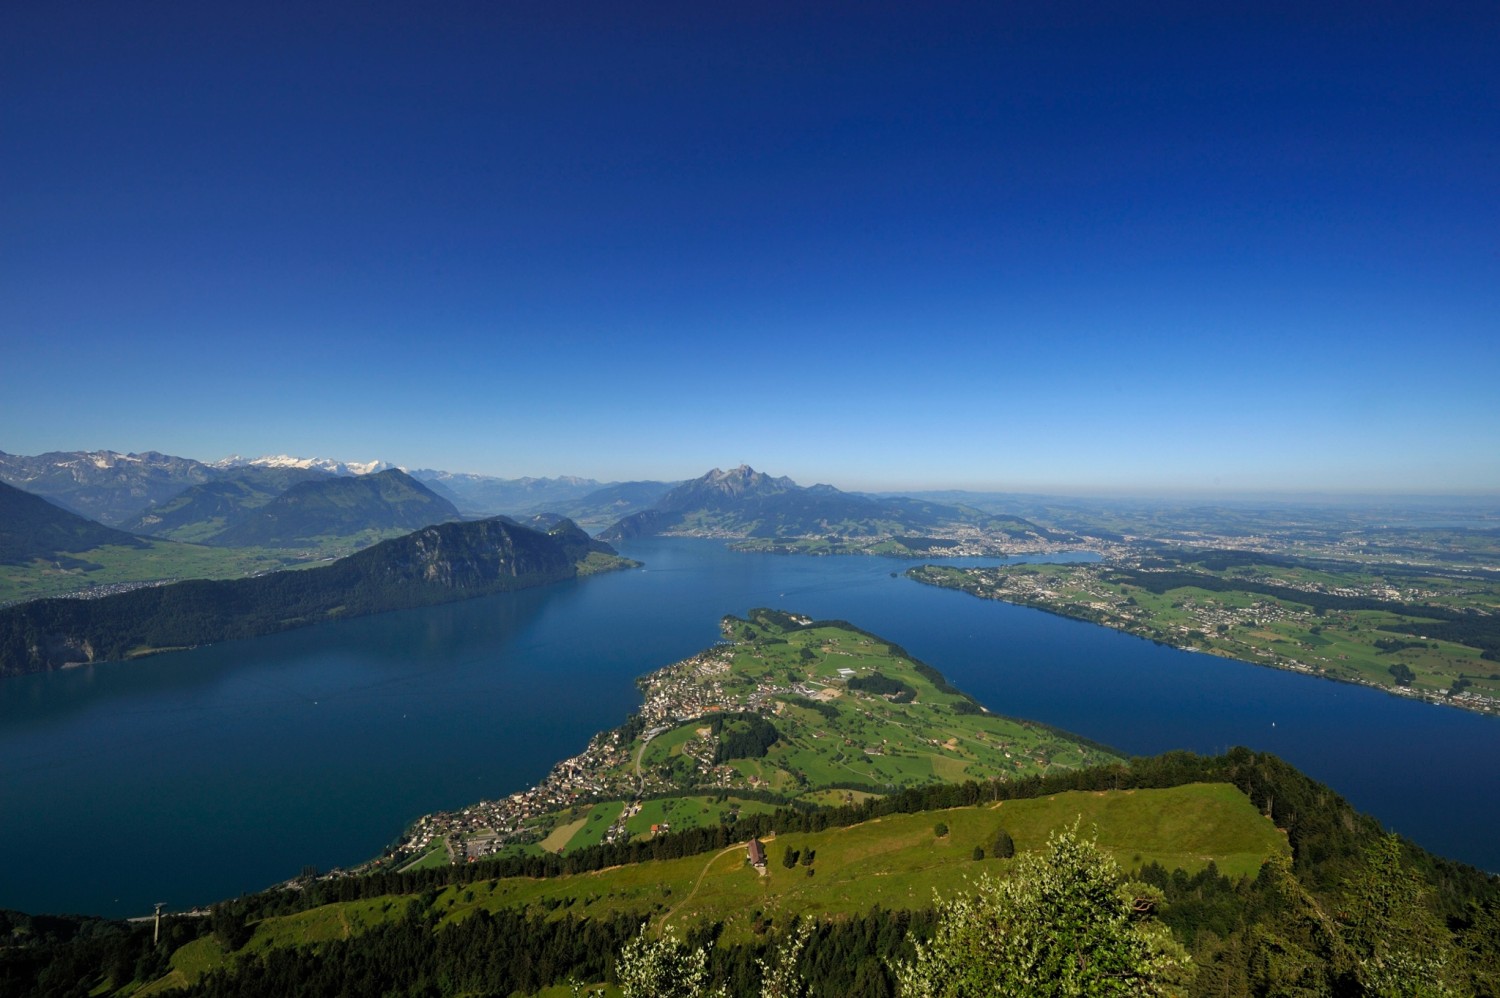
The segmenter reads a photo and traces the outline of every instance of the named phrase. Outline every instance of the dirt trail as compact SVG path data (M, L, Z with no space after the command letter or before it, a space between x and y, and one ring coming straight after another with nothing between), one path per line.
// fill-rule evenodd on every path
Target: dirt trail
M741 851L747 848L746 843L739 843L727 847L715 854L705 863L689 893L668 911L662 918L661 924L664 928L681 908L695 896L704 878L712 865L726 854L736 851ZM774 836L768 836L767 841L774 839Z

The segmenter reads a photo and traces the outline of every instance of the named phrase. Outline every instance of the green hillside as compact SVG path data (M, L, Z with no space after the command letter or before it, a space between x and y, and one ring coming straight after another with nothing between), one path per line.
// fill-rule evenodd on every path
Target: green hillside
M320 994L350 987L383 994L535 994L574 981L615 981L615 957L646 921L653 935L668 931L708 950L710 977L736 996L762 995L758 962L789 937L799 918L812 928L796 972L810 994L893 995L895 963L912 959L914 943L934 936L934 903L968 894L980 877L1032 876L1055 835L1073 828L1126 873L1123 896L1192 958L1192 976L1175 995L1354 995L1389 981L1393 959L1426 977L1435 995L1493 994L1500 981L1500 881L1391 838L1333 793L1272 757L1235 749L1224 757L1204 758L1181 753L1017 782L927 787L850 808L810 813L787 810L745 823L765 843L769 861L764 875L746 864L745 836L721 827L714 836L675 835L634 846L634 861L601 854L569 873L569 862L502 859L418 872L312 878L216 907L212 920L169 919L174 941L148 954L137 931L132 968L156 968L124 993L160 994L186 987L201 995ZM93 970L94 993L116 993L111 982ZM85 966L81 942L62 947ZM933 809L922 804L951 799L966 803ZM122 938L114 952L133 952Z
M433 895L396 894L325 905L256 921L248 940L232 957L211 936L185 946L172 957L173 972L144 994L161 993L238 960L259 958L274 950L319 945L353 937L405 917L413 902L434 911L436 932L484 912L515 911L556 920L565 916L604 920L620 917L686 930L706 924L720 925L720 946L754 943L757 923L789 924L796 916L836 920L874 909L920 911L931 906L935 893L950 896L980 872L1003 876L1016 860L992 856L992 846L1001 828L1012 837L1017 854L1043 849L1050 832L1079 820L1126 869L1153 863L1195 874L1210 866L1230 878L1252 877L1267 859L1289 853L1284 835L1235 788L1224 784L1192 784L1179 787L1096 793L1067 792L1036 799L886 816L845 828L767 836L770 860L765 875L748 865L744 841L710 853L552 878L508 877L446 887ZM788 849L799 853L794 867L782 864ZM986 858L974 859L975 848L986 850ZM941 837L934 832L939 822L948 829Z
M1152 863L1197 874L1211 862L1229 877L1252 876L1269 856L1287 853L1286 838L1233 786L1196 784L1176 788L1094 793L1069 792L1038 799L886 816L856 825L817 832L771 834L764 839L770 861L764 876L748 865L743 840L712 853L549 879L510 878L469 888L450 888L438 899L446 918L464 918L474 910L516 907L603 917L625 912L685 927L700 922L723 922L726 942L745 941L752 936L752 913L758 910L784 922L794 916L840 917L879 907L914 910L928 907L935 892L952 894L979 871L1001 872L1010 861L992 856L998 830L1008 831L1018 851L1041 849L1049 833L1080 818L1126 868ZM789 850L798 854L798 863L788 869L783 860ZM986 858L974 860L974 848L985 849ZM941 837L933 831L939 822L948 829ZM800 858L811 853L814 861L804 866Z
M371 532L408 532L436 523L459 519L459 513L453 504L403 472L393 469L368 475L325 478L298 483L264 504L242 511L220 531L204 540L217 545L281 547L302 545L323 537L348 537Z
M1500 987L1500 880L1439 858L1388 835L1331 791L1273 757L1236 749L1213 759L1181 753L1028 779L920 787L856 806L748 817L737 827L667 835L620 850L600 847L561 857L501 858L401 873L307 875L274 889L215 905L210 917L167 916L155 943L151 924L0 913L0 931L10 942L0 961L0 984L15 994L121 996L178 993L206 996L365 994L442 996L568 994L568 981L617 982L617 957L645 923L705 949L707 977L736 998L762 997L762 960L807 925L806 948L793 968L807 995L896 995L894 968L934 935L939 915L985 876L1007 881L1034 877L1060 831L1093 842L1125 876L1117 891L1088 904L1125 902L1191 959L1189 980L1165 993L1202 998L1237 996L1407 994L1399 982L1424 981L1423 995L1491 995ZM746 865L745 843L753 833L768 847L765 875Z
M55 669L70 663L118 660L226 640L252 637L354 616L459 600L555 582L629 563L567 521L545 533L497 519L435 526L375 546L324 566L227 581L193 580L90 599L42 599L0 609L0 676Z
M253 518L258 511L294 487L303 483L333 480L333 474L318 469L296 468L268 468L249 466L225 471L221 479L192 486L168 500L153 506L125 524L125 530L192 543L216 543L215 539L227 529Z
M84 564L74 556L105 545L144 548L148 543L128 533L107 527L61 508L41 497L0 482L0 565L24 565L34 560Z

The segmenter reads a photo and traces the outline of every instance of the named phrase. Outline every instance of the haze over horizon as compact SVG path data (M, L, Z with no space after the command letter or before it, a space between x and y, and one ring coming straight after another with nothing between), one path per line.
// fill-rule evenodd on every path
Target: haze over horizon
M1500 75L1492 4L1137 5L1114 12L1078 2L1033 9L962 3L938 8L580 4L566 10L456 3L436 13L388 3L234 8L167 2L147 6L9 5L0 15L7 84L0 108L8 155L0 160L0 325L7 377L0 399L0 450L154 450L201 459L283 453L494 475L676 480L734 464L852 490L955 488L1061 493L1488 493L1500 491Z

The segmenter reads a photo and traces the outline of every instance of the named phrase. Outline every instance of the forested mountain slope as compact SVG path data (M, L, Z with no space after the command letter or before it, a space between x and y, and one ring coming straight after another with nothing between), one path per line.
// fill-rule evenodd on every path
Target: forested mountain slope
M501 518L475 522L440 524L382 543L322 567L227 581L194 580L90 600L43 599L0 610L0 676L55 669L71 663L108 661L237 638L246 638L347 617L470 598L490 593L547 584L576 576L583 564L593 559L624 563L567 520L544 533Z

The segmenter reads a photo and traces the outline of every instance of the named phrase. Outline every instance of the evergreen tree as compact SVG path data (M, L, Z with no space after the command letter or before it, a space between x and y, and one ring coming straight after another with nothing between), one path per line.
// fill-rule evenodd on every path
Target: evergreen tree
M991 851L991 855L996 858L1008 859L1013 857L1015 853L1015 847L1013 839L1009 833L1002 826L997 832Z
M1458 954L1451 936L1428 904L1430 892L1415 873L1402 862L1400 841L1396 835L1387 835L1368 849L1365 867L1351 879L1344 890L1341 920L1342 935L1356 956L1359 978L1367 994L1381 998L1440 998L1460 994L1453 984Z

